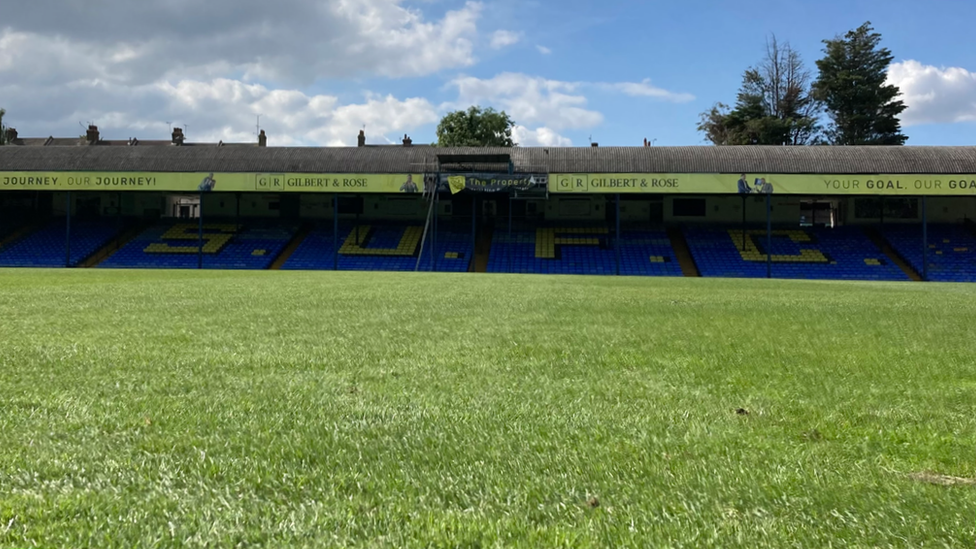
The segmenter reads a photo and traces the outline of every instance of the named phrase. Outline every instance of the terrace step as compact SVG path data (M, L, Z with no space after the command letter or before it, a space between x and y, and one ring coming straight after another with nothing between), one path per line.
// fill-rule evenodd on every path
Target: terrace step
M122 232L118 237L107 244L80 263L77 267L84 268L92 268L96 267L103 262L146 230L151 223L145 222L136 225L127 230Z
M0 248L2 248L13 243L39 229L45 225L47 221L39 221L37 222L29 223L8 236L7 238L0 240Z
M469 268L469 272L487 272L488 263L490 254L493 236L493 228L487 224L483 224L478 232L476 240L476 246L474 252L474 257Z
M696 265L683 233L679 227L671 227L666 231L671 241L671 245L682 271L684 277L701 277L700 273Z
M898 266L912 281L922 281L922 278L916 270L895 250L887 240L875 227L865 226L864 231L866 235L894 265Z
M289 243L272 263L269 268L271 270L280 270L305 239L309 235L313 228L312 224L305 224L298 231Z

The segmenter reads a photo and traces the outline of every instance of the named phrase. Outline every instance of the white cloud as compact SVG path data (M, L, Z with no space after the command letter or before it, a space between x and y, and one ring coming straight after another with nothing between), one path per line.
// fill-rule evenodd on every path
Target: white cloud
M291 0L283 3L264 0L169 0L162 2L134 2L130 0L100 0L96 2L62 2L55 10L42 1L5 3L0 41L0 80L17 79L26 84L50 85L80 77L99 77L136 86L161 79L194 78L203 79L236 74L244 78L306 85L319 79L367 76L403 77L431 74L446 69L474 64L473 43L483 5L470 1L459 9L444 12L439 20L426 20L420 12L403 6L404 0Z
M976 121L976 73L958 67L942 68L923 64L913 59L891 65L888 74L888 82L898 86L902 93L902 98L908 107L901 117L902 124L907 127L913 125L967 122Z
M544 127L532 130L523 126L517 125L513 130L513 140L520 146L537 146L560 147L567 147L572 146L572 141L567 138L548 128Z
M537 45L536 48L539 52L540 53L544 55L548 55L552 53L552 50L549 48L541 45Z
M255 116L260 113L271 144L354 145L358 131L365 124L370 142L379 142L437 121L438 111L427 99L368 95L360 102L307 91L318 80L422 76L472 64L482 4L470 1L454 9L425 7L432 17L406 5L409 0L206 0L61 2L55 11L42 1L4 4L0 41L0 90L9 123L19 125L22 136L77 135L79 122L97 122L105 138L167 139L170 130L167 121L188 125L188 137L195 141L254 141Z
M521 40L521 34L512 31L502 30L497 30L492 35L490 42L490 48L498 50L517 43Z
M436 122L439 117L436 108L425 99L415 98L400 100L391 96L368 95L362 103L341 104L337 97L326 95L309 95L297 90L274 89L230 79L216 79L208 81L184 80L174 83L163 82L121 89L105 83L80 83L66 89L53 89L33 98L19 97L17 118L33 117L35 121L29 128L19 128L24 136L63 135L56 129L73 126L79 121L95 121L106 138L168 139L170 121L178 125L188 124L187 134L190 141L213 142L255 142L254 127L257 115L261 114L261 127L267 131L270 145L354 145L359 129L366 126L370 143L390 141L421 126ZM9 97L8 89L0 86L0 94ZM83 109L74 108L75 104L85 105ZM65 106L52 109L49 105Z
M672 92L652 86L647 80L639 83L626 82L609 84L605 83L570 82L553 80L516 73L503 73L489 79L482 79L474 77L459 77L450 83L460 91L457 107L472 105L494 106L507 112L518 124L538 124L556 130L593 127L602 123L604 118L601 113L587 108L588 98L582 93L587 89L599 89L637 97L645 97L683 103L694 98L689 94Z
M541 124L555 130L590 127L603 123L603 114L585 108L588 99L576 92L577 84L513 73L503 73L489 79L470 77L460 77L451 82L459 91L458 106L476 105L493 106L506 111L519 124Z
M680 103L693 101L695 99L694 95L687 93L676 93L651 85L648 78L639 83L630 82L609 84L599 84L599 86L618 91L632 97L650 97Z

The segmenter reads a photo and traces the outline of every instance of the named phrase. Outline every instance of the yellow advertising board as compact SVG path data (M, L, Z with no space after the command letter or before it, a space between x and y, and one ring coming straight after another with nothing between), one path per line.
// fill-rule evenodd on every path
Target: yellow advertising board
M933 195L955 196L962 195L976 195L976 174L940 175L859 175L754 174L549 174L549 189L551 193L598 193L743 194L841 195L903 195L910 196Z
M316 174L282 173L201 173L129 172L0 172L0 190L42 190L117 191L121 190L179 192L293 192L320 193L418 193L424 191L424 177L420 174Z

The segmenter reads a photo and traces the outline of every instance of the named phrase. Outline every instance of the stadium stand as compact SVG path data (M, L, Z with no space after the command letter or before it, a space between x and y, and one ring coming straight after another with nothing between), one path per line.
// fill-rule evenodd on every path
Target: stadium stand
M948 282L976 282L976 237L969 226L958 225L934 224L928 226L928 279L933 281ZM923 272L922 232L920 226L914 225L886 225L882 232L894 249L920 273Z
M536 227L521 225L509 237L507 229L495 231L487 272L541 273L546 274L581 274L612 275L616 273L616 258L612 230L604 226L561 225L549 227ZM657 276L680 276L681 272L666 234L662 231L622 230L620 250L620 275Z
M902 270L888 261L883 253L869 240L860 227L850 226L834 228L814 228L774 230L772 242L772 277L777 278L800 279L887 280L910 280ZM683 229L693 256L703 277L732 277L761 278L766 276L766 230L746 230L745 249L742 249L742 228L717 228L709 226L690 226Z
M39 229L3 247L0 251L0 266L11 267L64 267L66 259L66 218L54 218ZM116 219L108 220L90 220L80 221L72 220L71 235L70 266L76 266L108 243L118 234L119 226Z
M237 226L232 222L209 222L204 224L204 245L203 268L226 269L266 269L289 242L298 227L276 221L261 222L249 220L246 225ZM198 226L194 223L178 222L158 224L145 231L98 266L105 268L198 268Z
M237 187L221 186L215 192L219 206L207 211L206 268L333 269L338 254L338 269L414 270L425 211L389 198L403 192L336 188L293 188L281 193L247 184L250 177L265 174L412 174L470 176L474 185L463 189L441 182L443 215L458 222L443 221L430 253L423 253L420 270L592 274L766 277L764 222L769 211L774 221L793 224L778 228L772 250L772 277L875 280L904 280L928 269L929 280L976 281L976 235L967 227L942 225L976 217L976 173L976 147L595 147L440 148L415 146L405 137L402 146L367 146L361 133L358 147L267 147L267 135L259 136L257 144L189 143L177 127L170 140L106 141L92 125L84 138L15 138L0 152L0 205L0 219L29 216L14 223L0 220L0 265L64 265L64 221L56 221L68 200L75 202L78 222L73 222L71 264L80 266L197 268L198 250L193 190L180 177L215 172L235 175ZM668 233L625 226L619 244L604 214L616 188L603 174L728 174L727 193L702 192L708 198L682 199L696 194L695 186L659 187L632 193L638 205L620 221L667 228ZM482 201L476 190L485 173L500 182L496 175L543 176L548 184L525 190L526 215L512 233L495 226L498 211L476 206L506 201ZM902 216L890 204L910 187L874 188L868 196L852 195L842 187L863 174L904 174L923 183L956 173L944 195L917 186L924 210L907 206ZM774 198L768 210L750 206L732 195L740 173L803 176L805 183L796 189L775 188L801 200ZM83 194L72 193L71 173L157 174L161 186L151 189L114 176L87 186ZM172 215L184 218L161 223L129 240L146 225L133 223L118 233L118 219L151 220ZM811 228L805 213L828 211L831 222L846 225L838 229ZM921 221L930 226L929 265L922 265ZM885 219L912 224L862 231L856 223L882 223ZM735 211L756 228L742 244ZM342 200L339 234L332 234L332 201ZM825 194L815 174L839 174ZM241 228L215 217L233 212L247 221ZM263 197L240 206L240 198L252 191ZM33 172L53 184L31 182ZM87 221L98 216L114 216L105 222ZM352 224L351 214L371 219ZM571 212L570 202L584 209ZM527 223L538 215L539 226Z
M417 266L418 253L423 235L423 224L383 223L365 222L360 224L342 223L339 228L339 243L338 266L340 270L413 271ZM285 270L329 270L335 267L333 227L332 223L323 223L312 230L281 268ZM470 228L441 222L438 227L436 242L436 271L463 272L468 270L472 252ZM431 250L434 240L429 234L420 266L420 270L433 270L435 262Z

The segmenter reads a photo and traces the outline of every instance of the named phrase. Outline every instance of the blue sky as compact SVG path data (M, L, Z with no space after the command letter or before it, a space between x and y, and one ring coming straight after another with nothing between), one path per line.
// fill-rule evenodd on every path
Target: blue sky
M524 33L523 41L503 51L486 53L466 74L487 78L501 72L518 72L563 81L641 81L648 77L655 86L696 96L694 101L678 104L650 99L621 97L603 93L587 94L588 106L603 113L607 121L596 127L565 132L577 144L587 144L589 138L606 145L637 145L645 138L657 140L656 145L692 145L702 143L702 135L695 130L698 115L717 101L733 103L744 68L761 60L765 38L773 32L781 40L789 41L813 70L822 53L822 42L870 20L898 61L913 60L937 67L960 67L976 72L976 49L970 41L972 21L976 21L976 2L930 2L899 0L823 0L816 2L687 0L679 2L649 2L564 0L559 2L500 2L494 24ZM914 125L906 129L912 144L923 145L975 144L976 124L971 123ZM535 45L543 45L553 52L548 55L539 54ZM416 83L418 91L428 85L424 78ZM431 136L433 129L424 129L423 137Z
M897 59L889 78L901 86L910 107L903 118L910 145L971 145L976 122L976 49L971 46L971 21L976 20L976 2L833 0L815 2L686 0L682 2L455 0L208 0L208 12L189 17L196 0L132 3L127 0L103 0L97 4L73 5L56 17L37 3L18 4L7 11L0 33L0 91L8 122L25 135L75 135L81 123L96 122L106 138L165 138L172 124L187 125L190 140L252 141L258 113L273 145L354 145L356 132L364 126L370 143L394 142L407 133L417 142L433 142L437 119L449 110L479 104L509 111L520 126L516 133L523 145L588 145L591 137L602 145L639 145L645 137L660 145L694 145L704 143L695 128L700 113L718 101L733 103L743 70L761 59L766 37L773 33L801 53L813 72L824 40L871 21Z

